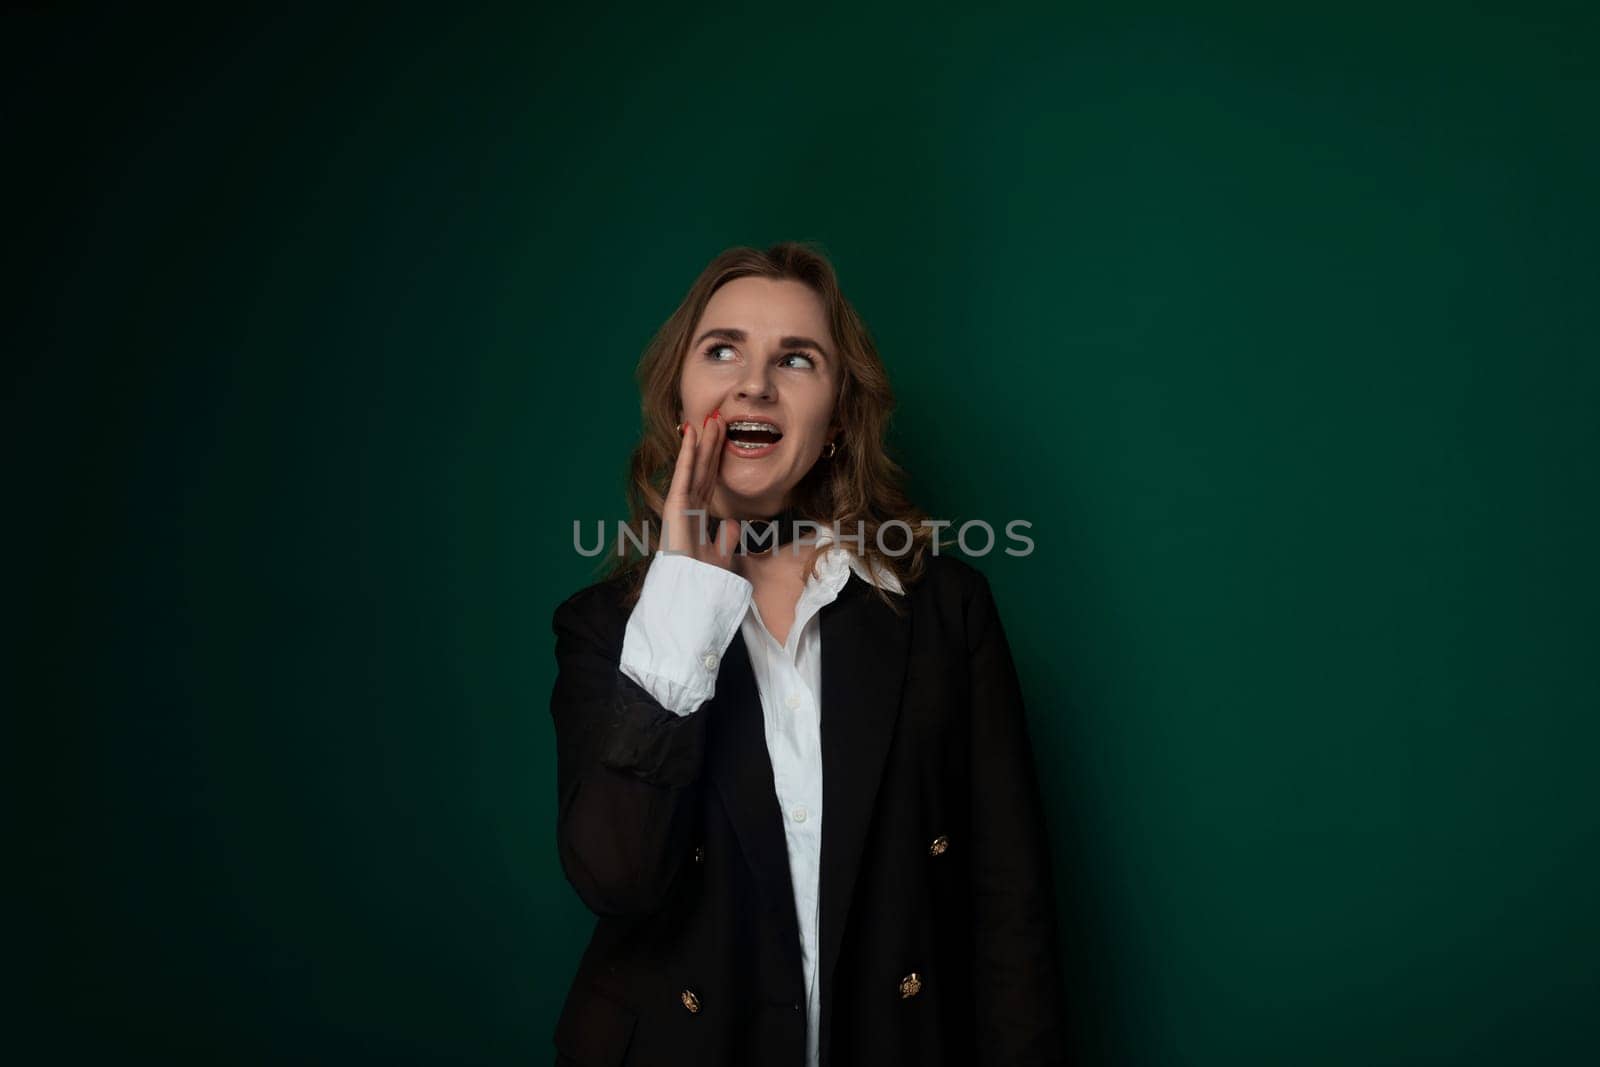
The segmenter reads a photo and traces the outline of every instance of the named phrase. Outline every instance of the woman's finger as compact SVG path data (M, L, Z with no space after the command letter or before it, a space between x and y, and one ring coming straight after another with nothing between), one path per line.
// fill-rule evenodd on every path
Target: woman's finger
M690 498L695 502L694 506L703 508L709 505L716 484L712 481L712 462L716 452L722 445L720 418L712 418L705 422L703 430L698 432L700 438L694 467L694 485Z
M667 500L686 500L692 478L692 470L695 453L692 425L684 424L679 427L681 436L680 447L673 473L668 489Z
M690 548L684 511L689 505L689 490L691 485L695 452L695 432L692 425L680 425L681 439L678 457L662 509L662 548L674 552L686 552Z
M727 429L727 421L719 416L716 420L712 420L717 424L717 435L714 448L710 452L707 474L707 483L712 491L718 483L720 476L720 467L726 451ZM708 489L708 500L710 494Z

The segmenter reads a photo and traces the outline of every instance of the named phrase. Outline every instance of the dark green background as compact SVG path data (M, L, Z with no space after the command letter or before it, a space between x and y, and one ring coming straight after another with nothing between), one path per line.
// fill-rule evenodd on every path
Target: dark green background
M877 337L902 402L891 440L920 504L943 518L1033 521L1036 554L977 560L994 585L1020 667L1052 817L1074 1038L1087 1063L1114 1065L1574 1064L1600 1056L1597 511L1597 29L1594 9L1261 5L1194 12L773 6L722 12L584 4L569 12L109 15L20 6L4 16L9 296L6 446L13 632L17 972L29 1062L98 1050L106 1061L548 1063L550 1031L591 922L555 859L550 614L595 572L571 550L571 521L622 518L623 469L638 424L633 361L701 267L726 245L818 240Z

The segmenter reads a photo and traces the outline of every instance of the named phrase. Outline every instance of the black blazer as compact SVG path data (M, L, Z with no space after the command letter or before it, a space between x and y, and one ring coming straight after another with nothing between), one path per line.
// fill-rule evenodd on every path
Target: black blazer
M1021 694L1009 646L986 578L962 559L939 555L906 594L907 615L897 617L853 570L836 600L820 610L824 816L819 913L820 1060L822 1067L1033 1065L1066 1063L1051 862ZM598 921L554 1031L558 1064L803 1067L805 1044L803 977L793 889L756 684L743 638L737 633L723 656L714 697L686 718L665 709L618 668L628 615L614 578L574 593L553 614L558 672L551 704L558 744L558 849L566 876Z

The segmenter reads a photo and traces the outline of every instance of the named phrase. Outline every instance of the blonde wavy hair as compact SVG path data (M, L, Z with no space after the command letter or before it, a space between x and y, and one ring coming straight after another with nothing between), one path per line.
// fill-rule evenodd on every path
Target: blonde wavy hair
M819 294L842 366L832 421L839 429L833 456L820 458L789 494L788 505L798 517L832 530L837 520L841 537L863 533L861 547L841 541L835 545L856 554L876 573L891 571L907 591L923 574L937 531L921 524L927 514L913 505L902 488L903 470L886 453L885 438L896 400L870 331L840 289L835 269L821 250L809 242L782 242L761 250L740 245L721 252L701 272L678 307L654 334L634 371L641 398L642 434L629 462L627 537L621 529L603 564L607 578L625 582L627 605L635 604L662 530L661 513L680 445L679 422L681 374L695 328L713 294L728 281L747 276L800 281ZM878 528L896 519L910 527L910 545L903 549L905 531L889 531L884 541L900 555L877 551ZM814 577L825 546L810 547L807 574ZM891 593L875 587L876 594L897 613L903 610Z

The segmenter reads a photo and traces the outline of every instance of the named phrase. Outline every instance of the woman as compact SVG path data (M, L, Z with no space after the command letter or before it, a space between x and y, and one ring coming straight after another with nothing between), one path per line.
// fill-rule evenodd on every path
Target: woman
M790 242L764 251L735 247L713 260L648 347L639 367L646 433L633 458L631 559L617 550L613 575L572 595L554 611L558 673L551 702L558 742L558 848L567 879L599 919L556 1027L558 1064L862 1066L1064 1063L1051 865L1021 695L1004 631L984 575L939 549L903 493L882 442L894 398L872 341L819 252Z

